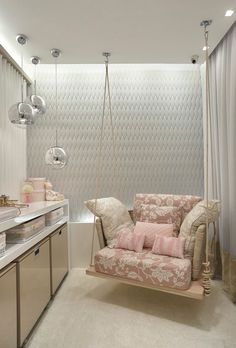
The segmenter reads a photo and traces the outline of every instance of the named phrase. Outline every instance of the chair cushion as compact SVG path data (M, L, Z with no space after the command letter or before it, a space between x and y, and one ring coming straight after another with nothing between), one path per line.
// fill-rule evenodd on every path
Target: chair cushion
M201 201L191 210L185 218L181 226L179 236L186 238L185 249L185 253L184 251L185 256L191 259L193 258L196 235L196 232L199 226L206 223L206 201ZM208 201L208 223L214 222L218 218L220 210L219 201L213 200Z
M177 236L179 232L182 220L182 211L181 207L165 206L158 206L151 204L142 204L141 207L141 214L140 221L145 222L147 222L159 224L173 224L173 231L175 236Z
M85 202L85 204L90 211L96 216L101 218L102 222L103 229L106 240L109 247L114 247L116 243L116 239L118 235L118 232L124 228L128 228L132 231L134 227L134 224L126 207L120 201L113 197L109 197L107 198L103 198L97 199L97 203L95 205L95 199L90 200Z
M143 248L152 248L156 237L156 235L166 236L169 237L173 236L173 224L161 224L142 222L136 222L135 229L134 227L134 232L138 232L144 234L145 236Z
M182 209L183 215L183 219L188 213L202 198L197 196L185 195L162 194L136 194L134 204L134 218L137 222L138 221L140 220L141 212L141 205L144 204L153 204L159 206L170 206L181 207Z
M120 249L111 249L106 247L95 253L95 271L111 275L139 281L145 283L149 283L153 285L185 290L189 288L191 280L191 263L189 259L181 259L165 256L152 254L151 249L144 249L142 253Z

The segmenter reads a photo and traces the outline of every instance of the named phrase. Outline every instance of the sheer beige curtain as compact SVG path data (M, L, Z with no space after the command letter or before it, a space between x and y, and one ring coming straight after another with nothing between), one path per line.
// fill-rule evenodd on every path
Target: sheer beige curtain
M4 57L3 58L0 53L0 194L8 194L13 198L20 199L20 187L22 182L26 177L26 129L21 128L18 126L11 124L8 118L8 110L12 104L20 101L21 95L21 77L17 71L10 65ZM26 91L26 87L24 84L24 91Z
M221 252L222 266L222 275L225 289L231 296L234 302L236 302L236 22L212 54L210 58L210 75L211 97L211 111L209 135L210 139L209 154L210 163L209 170L209 186L211 197L221 199L221 213L219 223L219 239Z

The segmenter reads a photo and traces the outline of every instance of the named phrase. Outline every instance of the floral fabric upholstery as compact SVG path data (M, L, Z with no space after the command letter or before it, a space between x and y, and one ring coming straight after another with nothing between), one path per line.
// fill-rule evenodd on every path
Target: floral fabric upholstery
M112 249L105 247L96 253L95 258L95 270L102 273L134 280L159 286L185 290L189 288L191 280L191 263L189 259L180 259L172 257L152 254L150 249L145 249L140 254L133 251L118 249Z
M141 205L144 204L153 204L157 206L168 206L181 207L183 216L182 219L186 218L185 217L200 200L201 202L201 197L188 195L183 195L161 194L136 194L134 204L134 217L136 221L140 221L141 213Z
M158 206L151 204L142 204L141 207L141 214L140 221L142 222L146 222L160 224L173 224L173 231L175 236L177 236L179 232L182 220L182 209L178 207L168 206Z

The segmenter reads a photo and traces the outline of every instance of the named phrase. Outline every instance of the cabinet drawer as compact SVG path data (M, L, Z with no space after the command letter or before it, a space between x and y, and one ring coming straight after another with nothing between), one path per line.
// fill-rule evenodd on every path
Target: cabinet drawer
M51 286L52 294L54 294L63 279L67 273L68 271L68 236L67 225L66 225L54 232L50 238L51 250L51 278L52 282Z
M38 319L50 299L50 259L49 238L47 240L39 244L32 249L24 256L17 260L18 272L18 306L19 311L18 324L18 342L21 346Z
M14 265L8 267L4 270L0 272L0 347L9 348L17 348L17 315L16 292L16 266Z

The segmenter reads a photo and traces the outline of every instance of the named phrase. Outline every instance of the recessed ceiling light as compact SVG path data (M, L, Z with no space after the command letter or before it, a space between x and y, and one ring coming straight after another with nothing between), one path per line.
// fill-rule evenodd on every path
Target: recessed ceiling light
M209 46L204 46L203 49L203 51L207 51L205 50L209 49Z
M234 12L234 10L228 10L225 12L225 16L228 17L232 16Z

